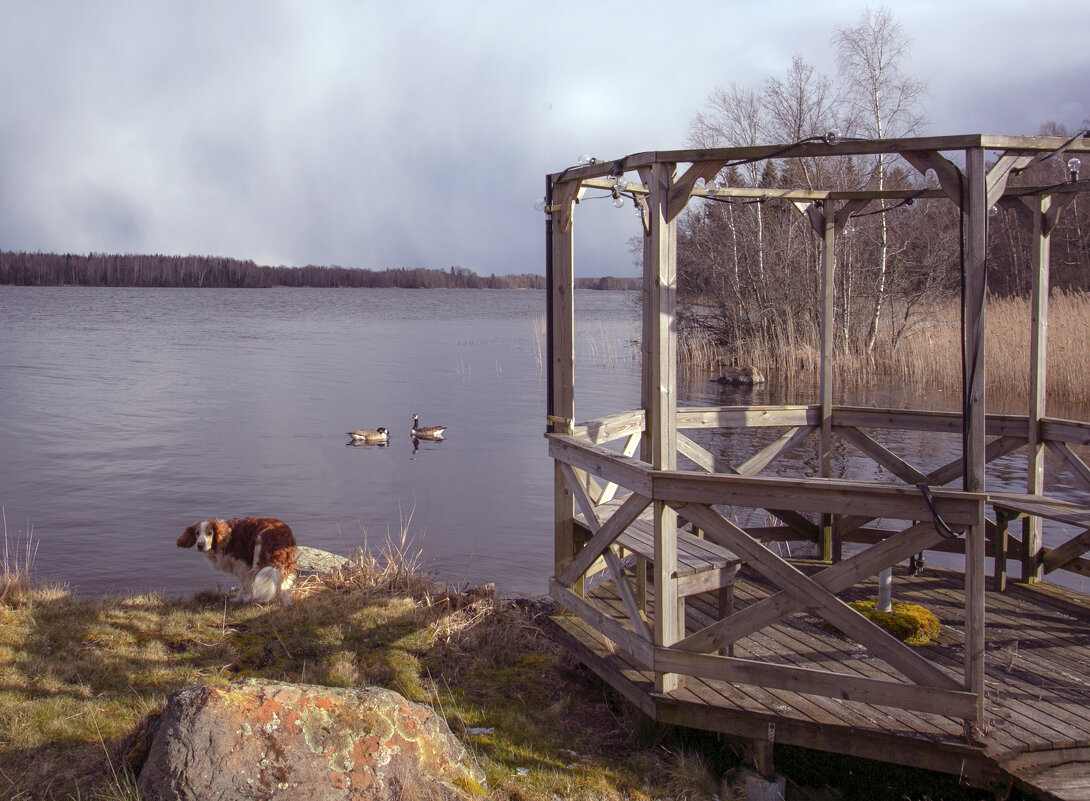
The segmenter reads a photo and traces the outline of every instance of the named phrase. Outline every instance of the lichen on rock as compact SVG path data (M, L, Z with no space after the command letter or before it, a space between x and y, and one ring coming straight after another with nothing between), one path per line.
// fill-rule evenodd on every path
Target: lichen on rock
M147 800L172 799L260 798L265 799L385 799L403 796L406 783L415 784L425 798L464 798L465 788L484 784L484 775L441 717L428 707L411 702L392 690L375 687L342 689L257 680L249 680L225 686L199 686L184 688L171 696L139 779L139 788Z

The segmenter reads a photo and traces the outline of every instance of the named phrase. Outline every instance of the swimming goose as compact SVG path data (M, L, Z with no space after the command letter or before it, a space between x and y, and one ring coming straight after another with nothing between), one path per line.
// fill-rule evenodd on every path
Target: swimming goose
M420 439L428 439L437 440L442 439L446 426L419 426L418 421L418 415L414 413L413 420L412 437Z
M384 443L388 441L388 430L384 427L380 427L376 429L363 429L347 432L352 438L354 442L363 442L373 444Z

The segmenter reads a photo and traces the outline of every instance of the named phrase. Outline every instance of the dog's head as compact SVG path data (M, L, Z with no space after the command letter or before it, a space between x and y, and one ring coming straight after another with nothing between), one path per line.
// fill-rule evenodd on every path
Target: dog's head
M177 546L185 548L196 546L197 550L201 552L208 552L214 549L222 534L222 520L205 520L193 524L187 527L177 541Z

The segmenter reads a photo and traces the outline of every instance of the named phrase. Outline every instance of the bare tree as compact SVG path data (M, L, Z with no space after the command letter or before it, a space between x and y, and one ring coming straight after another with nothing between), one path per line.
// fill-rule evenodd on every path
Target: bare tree
M835 49L852 132L872 138L908 136L919 132L925 122L919 104L926 91L926 83L903 72L902 65L910 50L911 43L886 6L875 10L868 7L861 12L857 25L851 27L837 26L831 40ZM869 352L873 348L885 300L889 252L889 233L885 215L881 215L875 297L866 347ZM884 190L889 157L881 154L876 157L875 180L879 191Z

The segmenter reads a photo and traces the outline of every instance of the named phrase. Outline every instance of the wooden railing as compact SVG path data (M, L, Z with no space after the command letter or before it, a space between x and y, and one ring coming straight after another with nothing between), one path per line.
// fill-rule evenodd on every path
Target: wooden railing
M788 429L777 440L737 467L729 466L680 433L678 451L705 470L656 470L635 456L644 421L641 412L628 412L575 426L572 435L548 434L550 452L572 493L571 510L557 519L558 567L549 589L553 598L658 675L665 690L678 674L805 692L979 720L983 714L985 536L985 495L935 489L930 500L916 487L825 479L783 479L752 475L803 440L816 423L812 407L779 407L762 409L686 409L678 412L678 428L776 426ZM939 547L957 537L965 556L965 661L961 676L952 675L867 620L838 598L837 594L922 551ZM689 634L679 623L677 514L700 529L704 537L736 554L746 565L778 589L769 597ZM804 608L820 616L899 672L905 681L864 677L803 666L790 666L728 656L731 644ZM868 548L809 577L764 544L769 530L749 530L731 521L724 509L765 509L795 536L816 533L808 514L850 521L861 532L867 520L905 521L902 529L883 531ZM656 601L651 621L640 607L613 543L649 508L654 530L653 576ZM624 603L628 617L619 619L581 591L580 580L604 564ZM591 538L580 551L574 544L576 503L590 523ZM608 505L610 517L597 514L617 495L625 501ZM603 445L624 440L619 451Z
M1044 497L1028 499L1006 492L986 492L998 505L993 519L988 521L988 556L996 557L995 579L1002 589L1008 558L1022 562L1022 575L1031 577L1059 570L1090 576L1090 560L1083 556L1090 548L1090 533L1081 521L1090 512L1085 501ZM958 480L963 473L963 459L959 457L926 472L884 446L863 429L909 431L960 436L963 418L957 413L834 406L832 420L833 435L906 484L942 487ZM771 428L784 429L780 437L738 465L730 466L679 433L679 452L708 471L755 475L808 439L816 431L820 420L820 406L807 406L679 408L678 429L736 429ZM1074 448L1090 446L1090 423L1048 418L1041 420L1038 440L1053 453L1073 483L1090 494L1090 469ZM987 415L985 458L987 465L1029 445L1029 421L1025 416ZM1019 517L1030 523L1033 516L1074 526L1074 535L1053 549L1034 541L1027 552L1026 536L1018 537L995 525ZM833 536L844 542L874 543L882 538L886 532L867 527L871 520L854 516L834 520ZM797 518L753 533L763 540L804 539L817 541L820 533L816 524L801 523ZM955 540L939 543L934 550L964 554L963 542ZM1023 503L1015 509L1015 499ZM1006 503L1006 512L998 511Z

